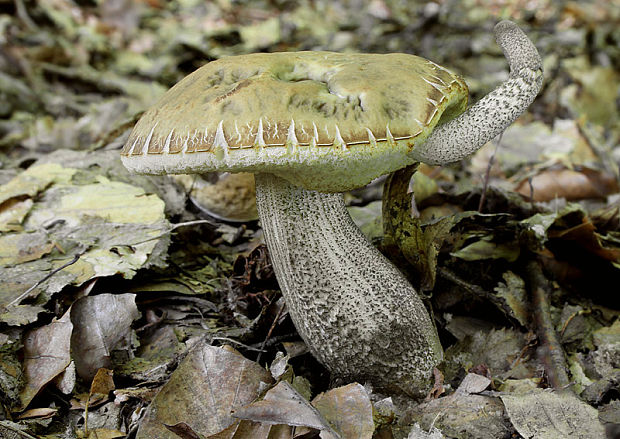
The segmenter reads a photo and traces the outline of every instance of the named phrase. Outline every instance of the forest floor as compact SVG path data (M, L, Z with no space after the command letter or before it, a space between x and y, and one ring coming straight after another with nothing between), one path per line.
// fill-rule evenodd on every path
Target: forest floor
M620 98L620 6L616 1L482 0L425 2L389 0L172 0L0 0L0 437L13 438L354 438L620 438ZM493 25L503 18L518 22L543 56L545 78L542 91L529 110L501 135L468 159L444 168L421 165L412 178L413 198L411 228L417 238L385 245L381 181L344 195L351 214L364 233L410 278L434 316L446 357L438 367L435 385L424 402L378 393L366 382L335 386L328 373L308 352L288 316L254 210L253 189L243 186L244 212L205 211L214 183L185 178L130 175L121 164L119 152L137 119L170 87L204 63L226 56L257 52L316 50L383 53L402 52L423 56L465 77L473 103L508 77L507 64L492 35Z

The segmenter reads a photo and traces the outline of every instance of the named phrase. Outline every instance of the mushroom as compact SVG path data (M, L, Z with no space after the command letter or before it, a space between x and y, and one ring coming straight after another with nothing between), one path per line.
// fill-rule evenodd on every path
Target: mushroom
M432 62L409 54L345 54L329 52L263 53L230 57L211 62L184 78L138 121L122 151L122 161L130 171L149 174L227 172L255 172L259 216L274 269L293 322L314 356L340 379L368 380L380 389L420 396L429 388L433 368L442 360L443 353L435 327L419 297L403 275L365 239L348 214L340 192L363 186L376 177L420 161L435 164L452 162L466 157L501 132L525 110L537 95L542 81L541 60L533 44L514 23L503 21L495 27L496 38L512 69L508 80L465 112L468 90L462 79Z

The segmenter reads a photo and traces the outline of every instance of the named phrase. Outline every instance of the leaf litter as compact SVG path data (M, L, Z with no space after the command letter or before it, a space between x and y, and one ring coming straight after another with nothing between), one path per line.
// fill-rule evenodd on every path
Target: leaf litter
M440 437L613 437L618 434L620 374L617 293L620 265L620 206L618 168L620 163L618 11L611 2L420 2L372 1L362 9L354 2L221 2L179 1L33 2L20 0L0 6L0 239L0 435L23 437L183 437L259 438L324 437L431 438ZM421 165L414 175L391 176L397 193L382 210L380 182L346 196L353 216L367 235L404 271L428 298L447 354L433 392L423 403L388 398L359 383L338 386L304 348L285 310L257 222L229 223L210 217L190 200L188 190L168 177L129 176L118 160L118 151L136 120L168 87L205 62L230 54L306 49L417 53L464 74L474 101L505 78L505 62L488 31L500 18L518 19L544 56L545 88L527 114L467 161L443 169ZM557 358L549 355L545 339L555 332L561 365L571 379L569 388L551 390ZM537 260L549 282L533 281L528 266ZM535 323L542 313L531 292L546 304L544 331ZM246 410L256 419L238 420L229 411L234 406L237 415ZM205 370L219 371L211 386L204 379ZM113 379L113 385L99 386L96 374ZM303 426L309 412L319 423ZM210 413L216 426L203 426ZM264 422L264 413L280 424ZM217 345L233 345L240 353Z

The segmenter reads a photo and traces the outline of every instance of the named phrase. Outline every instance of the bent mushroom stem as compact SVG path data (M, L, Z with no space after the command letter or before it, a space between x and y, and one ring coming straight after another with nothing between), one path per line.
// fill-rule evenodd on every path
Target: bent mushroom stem
M330 194L302 189L272 174L256 174L257 205L267 245L270 250L272 263L291 316L299 332L314 356L338 377L370 381L379 388L420 396L429 388L433 367L442 360L443 353L436 331L424 306L413 288L401 273L368 241L349 216L341 194Z
M502 21L494 27L496 40L510 64L510 78L479 101L460 116L436 128L424 143L410 153L413 159L430 164L445 164L462 159L475 152L483 145L506 129L532 102L541 88L543 77L541 59L534 45L517 25L509 21Z

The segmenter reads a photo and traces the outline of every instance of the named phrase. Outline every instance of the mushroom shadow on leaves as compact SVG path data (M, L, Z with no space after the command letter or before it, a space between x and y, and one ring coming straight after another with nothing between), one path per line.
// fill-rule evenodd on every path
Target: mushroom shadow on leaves
M379 389L422 397L430 386L433 369L444 357L435 328L420 298L402 274L366 240L348 215L341 192L363 186L375 178L420 161L439 165L463 159L504 130L530 105L542 85L542 62L533 44L515 24L504 20L495 27L495 36L510 65L510 78L467 110L467 87L461 78L430 61L408 54L345 54L329 52L263 53L230 57L208 63L176 84L138 121L121 153L124 165L132 172L154 174L179 173L205 173L214 171L255 172L259 216L279 284L296 327L314 356L336 376L347 380L370 381Z

